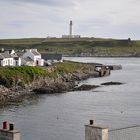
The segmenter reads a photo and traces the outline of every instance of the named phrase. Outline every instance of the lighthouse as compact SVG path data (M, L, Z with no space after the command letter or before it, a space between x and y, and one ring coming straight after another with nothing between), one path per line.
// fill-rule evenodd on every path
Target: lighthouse
M77 38L75 39L80 38L80 35L74 35L73 32L73 22L74 21L70 20L69 25L69 34L67 35L62 35L62 38L69 39L70 39L73 38L71 39Z
M70 25L69 30L69 36L73 37L72 36L72 29L73 23L71 19L70 22L69 27Z

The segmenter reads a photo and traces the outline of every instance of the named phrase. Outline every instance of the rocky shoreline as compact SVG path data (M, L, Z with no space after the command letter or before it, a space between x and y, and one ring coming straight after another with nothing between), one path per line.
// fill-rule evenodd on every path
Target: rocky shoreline
M10 88L8 88L2 85L0 85L0 105L4 105L9 103L7 102L18 102L26 96L29 96L35 93L39 94L43 93L51 94L55 93L59 93L76 90L83 90L84 87L80 88L82 89L74 88L76 87L78 82L89 78L92 77L99 77L106 76L110 75L110 69L103 67L98 71L94 68L96 67L94 65L93 68L88 70L84 70L84 69L78 72L69 73L65 73L61 75L59 73L57 77L57 78L44 77L40 77L34 78L34 80L26 85L25 86L24 88L19 86L18 84L17 86ZM89 88L93 88L91 87L89 86ZM94 86L93 87L94 89Z

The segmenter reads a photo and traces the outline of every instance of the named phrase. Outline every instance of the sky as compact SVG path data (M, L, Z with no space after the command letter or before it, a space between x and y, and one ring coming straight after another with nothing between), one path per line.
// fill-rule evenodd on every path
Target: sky
M140 39L140 0L0 0L0 39L9 38L18 38L41 37L45 37L49 36L54 37L59 37L69 34L69 23L71 19L73 22L73 34L77 35L81 35L83 37L92 37L109 38L124 39L128 38L135 39Z

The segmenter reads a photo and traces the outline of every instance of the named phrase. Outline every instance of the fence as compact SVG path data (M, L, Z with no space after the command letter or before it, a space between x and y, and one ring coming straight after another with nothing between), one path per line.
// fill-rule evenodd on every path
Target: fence
M110 130L108 132L108 128L104 126L98 125L92 120L89 121L91 122L87 125L85 125L85 140L140 140L140 125L128 127L116 129Z
M119 129L109 130L109 140L140 140L140 126L130 126L132 127L121 128Z

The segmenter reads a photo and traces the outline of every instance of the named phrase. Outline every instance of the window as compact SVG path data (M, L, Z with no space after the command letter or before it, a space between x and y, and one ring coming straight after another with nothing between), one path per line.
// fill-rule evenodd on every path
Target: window
M11 66L13 63L11 58L11 60Z
M5 65L5 60L3 60L3 65Z
M16 67L18 65L18 61L16 61Z
M8 59L8 65L10 65L10 59Z

